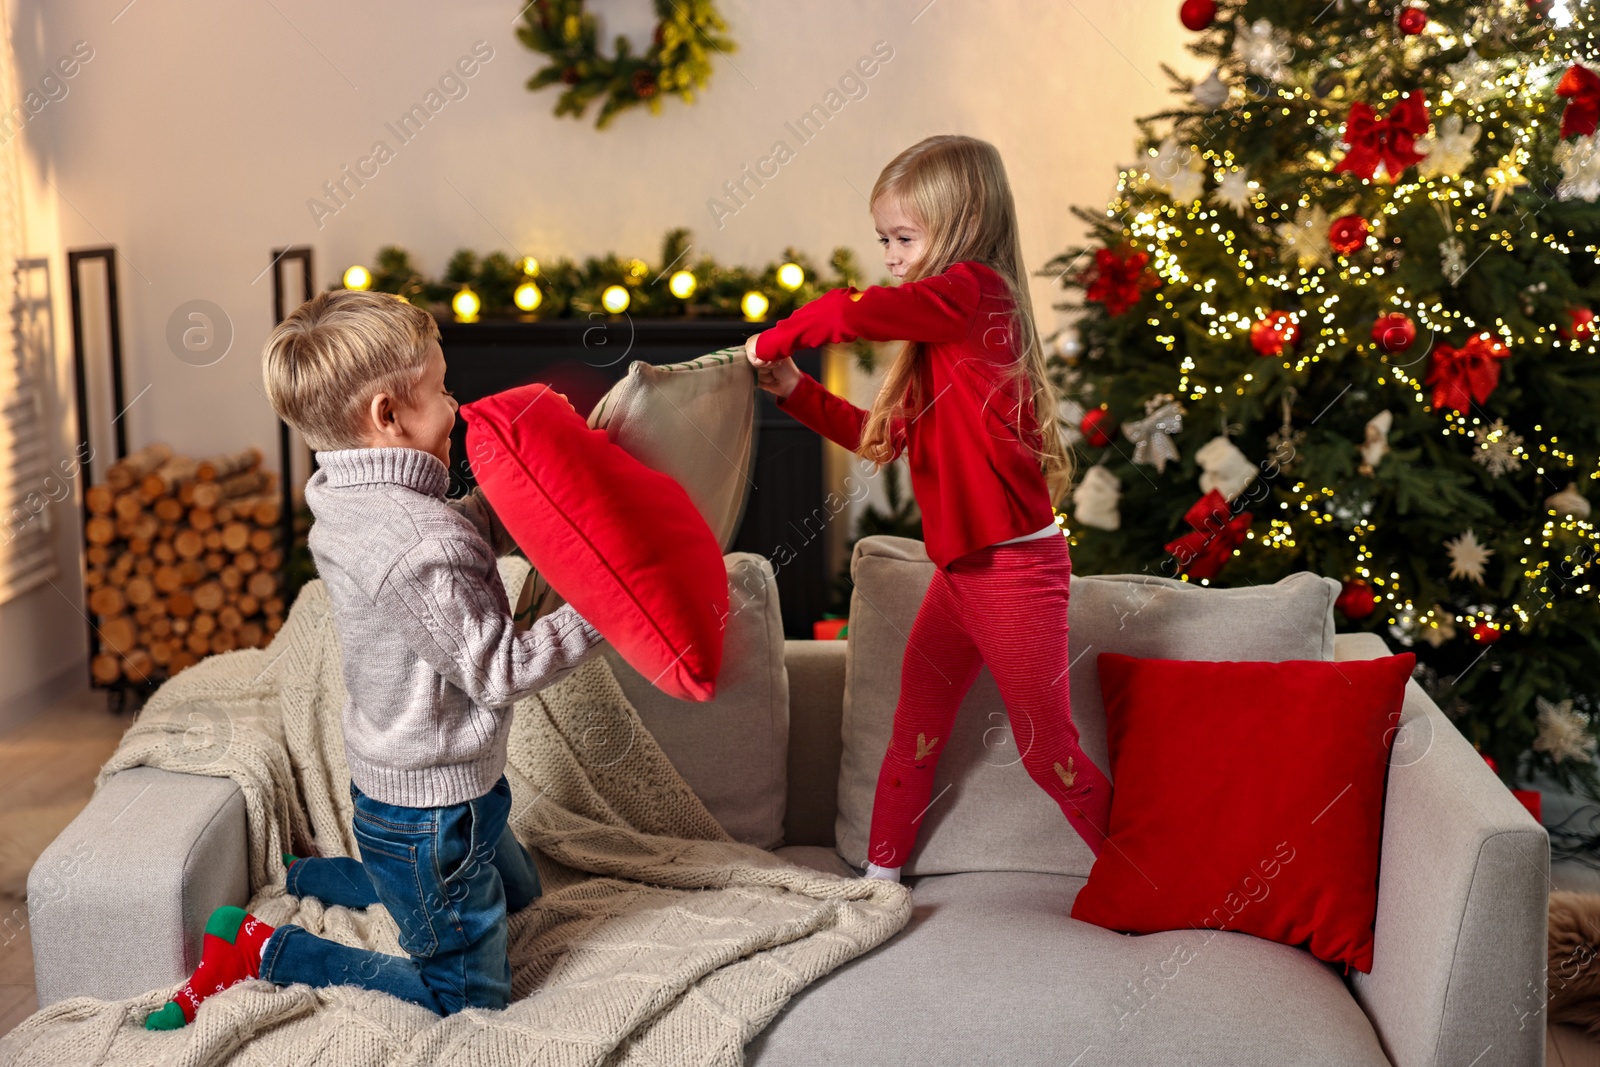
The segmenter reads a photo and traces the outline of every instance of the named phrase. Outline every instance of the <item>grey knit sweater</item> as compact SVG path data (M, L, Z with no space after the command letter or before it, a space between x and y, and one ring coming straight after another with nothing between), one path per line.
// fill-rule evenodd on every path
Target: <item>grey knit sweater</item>
M438 807L465 802L487 793L503 774L513 702L558 680L586 660L603 638L567 604L516 633L506 592L497 574L496 553L509 550L512 542L479 492L455 502L447 498L449 471L435 456L406 447L317 452L320 469L308 482L304 496L314 516L308 543L331 600L347 692L342 727L350 776L360 790L380 802L409 807Z

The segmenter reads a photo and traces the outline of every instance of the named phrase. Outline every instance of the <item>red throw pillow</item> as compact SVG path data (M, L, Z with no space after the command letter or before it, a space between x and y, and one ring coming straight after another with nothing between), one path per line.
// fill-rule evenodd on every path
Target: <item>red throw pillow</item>
M1382 812L1388 760L1415 654L1351 661L1218 662L1147 659L1102 652L1097 660L1107 716L1110 775L1114 782L1109 839L1072 907L1072 917L1115 930L1137 933L1188 929L1233 930L1308 949L1316 958L1371 972Z
M473 472L503 524L540 574L615 647L624 660L666 693L684 700L712 700L723 651L723 621L728 613L728 575L717 540L687 493L672 477L650 469L609 440L605 430L591 429L562 395L537 382L471 402L460 410L467 423L466 446Z

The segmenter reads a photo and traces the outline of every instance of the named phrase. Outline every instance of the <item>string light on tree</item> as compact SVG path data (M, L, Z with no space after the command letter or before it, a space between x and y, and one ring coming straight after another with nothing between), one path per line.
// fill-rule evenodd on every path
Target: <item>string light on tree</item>
M537 284L530 280L522 282L515 290L513 296L514 303L522 311L530 314L538 309L543 301L543 295Z
M626 311L631 301L630 295L624 286L614 284L607 287L601 295L601 302L604 309L614 315L619 315Z
M364 266L357 264L349 267L344 273L342 279L344 288L351 290L365 291L371 287L372 278L369 270Z

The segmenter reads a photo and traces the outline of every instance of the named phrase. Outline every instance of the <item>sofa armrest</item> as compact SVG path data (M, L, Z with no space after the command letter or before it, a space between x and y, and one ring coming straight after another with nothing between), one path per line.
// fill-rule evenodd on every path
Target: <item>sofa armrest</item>
M1352 993L1371 1021L1394 1067L1455 1063L1536 1065L1544 1063L1549 853L1547 833L1488 768L1481 756L1413 680L1407 686L1387 782L1372 973L1351 975ZM1339 635L1335 659L1369 658L1390 654L1380 636Z
M848 640L790 640L785 642L785 664L787 669L790 706L787 768L788 792L784 831L786 845L834 847L838 784L842 751L842 708L845 686Z
M78 995L117 1000L182 982L198 963L204 926L212 910L226 904L242 906L249 900L246 809L240 788L229 778L188 775L142 766L115 773L95 793L87 806L42 853L28 877L28 908L39 1007Z

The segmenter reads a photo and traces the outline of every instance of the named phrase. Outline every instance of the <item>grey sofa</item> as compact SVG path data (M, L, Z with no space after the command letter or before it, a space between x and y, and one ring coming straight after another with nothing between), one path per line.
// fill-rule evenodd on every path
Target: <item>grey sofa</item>
M1417 685L1409 684L1387 786L1373 971L1347 977L1301 950L1239 934L1180 931L1130 937L1070 919L1071 903L1087 872L1088 853L1016 763L1005 759L998 698L985 672L969 696L939 772L939 797L907 870L916 908L912 922L890 942L805 989L748 1048L749 1062L767 1067L831 1064L1154 1064L1521 1067L1543 1063L1548 838ZM608 652L619 679L650 731L730 834L812 867L853 875L842 854L860 863L861 795L892 708L904 639L932 569L917 542L871 537L857 548L850 639L835 642L783 641L770 563L756 556L728 556L735 603L718 700L690 707L665 698ZM113 999L181 981L196 962L204 919L215 906L247 901L245 806L233 782L138 768L115 774L40 859L28 884L40 1005L83 994ZM1338 583L1303 574L1261 590L1211 590L1144 576L1074 578L1072 616L1074 712L1090 757L1104 761L1104 724L1092 651L1214 659L1369 658L1390 652L1376 635L1334 635L1331 603ZM109 943L95 935L131 913L142 917ZM1264 738L1261 759L1282 758Z

